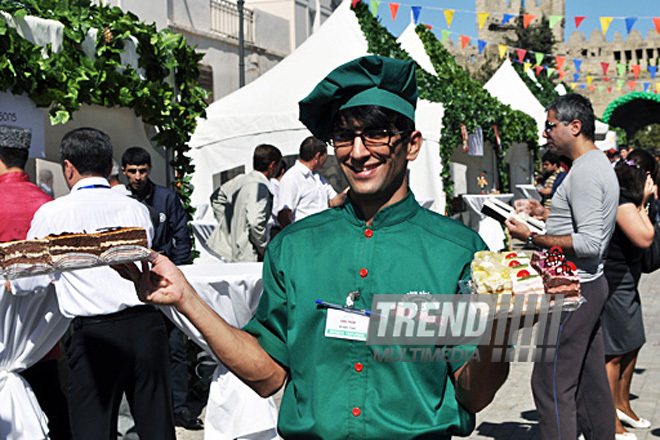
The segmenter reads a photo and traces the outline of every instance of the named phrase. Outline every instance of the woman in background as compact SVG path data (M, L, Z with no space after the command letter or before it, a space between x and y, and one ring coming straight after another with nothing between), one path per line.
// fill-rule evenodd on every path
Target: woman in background
M654 235L654 228L649 216L648 210L657 192L656 182L658 171L658 165L653 156L644 150L633 150L626 159L618 162L615 168L620 187L620 196L615 229L605 262L605 275L609 284L609 297L602 316L603 335L605 346L607 372L614 399L616 410L616 440L636 440L636 436L623 427L622 422L634 428L648 429L651 425L648 420L638 417L631 408L629 399L632 377L640 348L646 341L638 286L641 274L641 261L644 250L652 244Z

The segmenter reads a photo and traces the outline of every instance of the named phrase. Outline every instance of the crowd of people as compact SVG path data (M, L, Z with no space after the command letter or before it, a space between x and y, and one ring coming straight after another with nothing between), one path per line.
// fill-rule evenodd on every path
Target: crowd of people
M65 135L61 143L61 165L70 194L54 199L44 191L52 190L52 174L40 188L30 183L24 169L30 142L29 130L0 125L0 195L8 209L0 213L0 241L5 241L122 226L144 227L156 256L149 262L85 269L10 281L1 295L16 295L28 290L52 288L60 316L70 328L65 347L69 371L66 396L59 391L58 344L41 361L20 369L49 420L41 438L66 439L117 438L121 401L126 402L140 439L175 439L175 426L202 430L203 423L188 407L188 375L185 334L154 306L173 307L197 328L217 357L234 374L261 396L270 396L284 387L277 428L283 438L448 438L468 435L475 427L475 414L490 404L509 375L509 364L492 356L497 347L493 337L469 348L472 357L450 362L378 362L363 338L336 336L335 327L347 322L363 325L375 294L457 294L459 281L469 279L472 256L487 247L478 234L457 221L421 208L408 185L407 165L418 157L423 138L414 123L417 98L414 62L368 55L336 68L300 104L300 119L313 135L302 140L298 160L288 170L277 146L264 144L254 147L252 171L227 181L214 191L209 201L218 224L206 244L222 262L263 262L263 294L255 315L242 330L229 325L202 300L177 266L190 263L192 243L185 212L175 192L150 181L151 157L142 147L127 148L118 167L108 135L94 128L79 128ZM535 362L531 385L542 438L635 440L626 427L649 428L652 423L636 414L630 404L630 386L637 357L645 339L638 287L645 251L654 241L659 166L653 155L634 149L614 164L594 144L594 114L590 101L576 93L561 96L548 106L544 134L547 150L541 161L544 179L536 183L543 202L527 202L528 213L546 220L546 233L537 234L512 217L504 223L512 236L532 248L560 247L577 269L585 302L578 310L563 314L557 335L546 326L544 344L557 339L554 359ZM319 173L327 158L331 147L349 186L337 193ZM0 424L0 432L11 438L12 428ZM128 184L118 184L120 169Z

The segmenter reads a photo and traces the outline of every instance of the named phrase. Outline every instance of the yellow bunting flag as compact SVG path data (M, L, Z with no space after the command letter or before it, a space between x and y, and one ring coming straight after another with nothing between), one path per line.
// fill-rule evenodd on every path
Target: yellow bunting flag
M563 17L561 16L555 15L551 15L549 18L549 27L552 28L558 23L562 20Z
M499 44L498 47L499 55L500 59L503 59L507 52L508 48L506 45Z
M600 17L600 19L602 30L603 35L605 35L610 25L610 24L613 19L613 17Z
M577 83L572 83L571 86L572 89L575 89L577 85Z
M523 14L523 27L526 29L536 16L537 15L529 14Z
M593 76L588 76L586 77L587 79L587 85L589 85L590 86L593 80Z
M447 23L447 27L450 28L452 23L454 14L454 10L449 9L445 9L444 12L445 18Z
M532 64L528 62L525 62L523 66L524 66L524 71L526 71L531 68Z
M479 12L478 14L477 12L478 24L478 28L480 31L483 27L489 15L489 13L487 12Z
M657 82L656 85L656 89L659 93L660 91L660 82Z
M389 3L390 10L391 14L392 20L395 21L400 5L399 3Z

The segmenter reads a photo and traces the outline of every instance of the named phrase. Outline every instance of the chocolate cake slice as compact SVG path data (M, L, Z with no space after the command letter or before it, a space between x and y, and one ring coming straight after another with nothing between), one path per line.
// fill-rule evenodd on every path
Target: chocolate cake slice
M73 267L87 265L91 265L98 262L100 258L99 239L93 235L82 233L63 233L61 234L48 236L49 245L48 245L53 264L59 267Z
M37 265L41 267L48 267L53 264L48 251L48 239L34 239L32 240L19 240L0 243L0 265L4 270L18 264L28 266L33 265Z
M148 247L148 241L146 232L144 228L134 227L127 227L125 228L118 228L105 231L94 234L99 239L100 252L102 253L111 248L122 246L133 246Z

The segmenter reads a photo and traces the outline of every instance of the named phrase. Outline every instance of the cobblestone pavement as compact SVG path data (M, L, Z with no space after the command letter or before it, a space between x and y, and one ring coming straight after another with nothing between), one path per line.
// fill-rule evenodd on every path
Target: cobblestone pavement
M639 415L650 420L654 424L650 430L630 430L637 435L638 440L650 440L660 437L660 270L653 274L643 275L640 286L647 341L641 351L632 384L632 404ZM494 402L477 416L476 428L469 439L519 440L540 439L537 427L537 417L531 392L530 380L533 363L513 363L508 380L496 396ZM188 431L177 427L177 440L203 440L203 431Z

